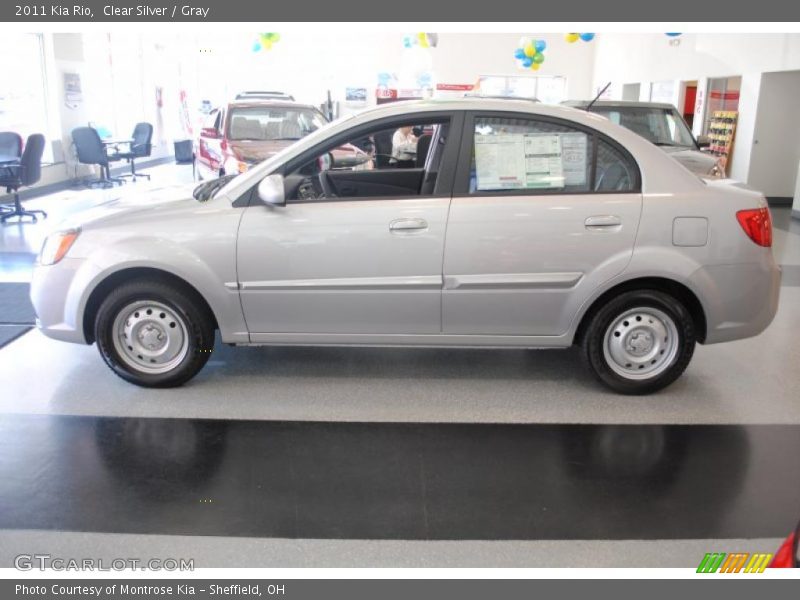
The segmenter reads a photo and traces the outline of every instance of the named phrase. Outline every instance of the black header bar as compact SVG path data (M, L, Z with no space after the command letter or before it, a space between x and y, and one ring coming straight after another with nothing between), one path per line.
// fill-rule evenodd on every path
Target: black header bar
M59 23L82 22L329 22L510 22L519 23L542 22L660 22L775 22L788 23L800 21L800 3L783 0L762 0L758 2L744 3L685 0L656 1L628 0L572 0L568 2L544 2L528 3L518 0L403 0L399 2L376 2L372 0L306 0L299 2L283 0L99 0L14 0L0 3L0 22L54 22Z

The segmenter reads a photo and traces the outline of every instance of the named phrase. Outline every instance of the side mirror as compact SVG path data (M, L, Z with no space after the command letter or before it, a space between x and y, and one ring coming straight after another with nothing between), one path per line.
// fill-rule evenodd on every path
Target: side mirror
M275 206L286 206L286 201L285 194L284 179L281 174L273 174L264 178L259 184L257 190L259 199L265 204Z
M701 149L709 148L711 144L711 139L706 135L701 135L697 137L697 141L698 145Z
M212 139L217 139L220 137L217 129L213 127L205 127L201 129L201 136Z

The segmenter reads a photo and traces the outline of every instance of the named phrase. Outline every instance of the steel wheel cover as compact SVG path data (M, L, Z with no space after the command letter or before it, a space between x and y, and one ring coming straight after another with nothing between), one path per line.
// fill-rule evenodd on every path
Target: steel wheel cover
M112 326L114 347L120 359L129 367L140 372L150 374L161 374L171 371L181 363L187 355L189 347L188 328L183 318L175 310L160 302L149 300L142 300L128 304L118 312Z
M603 343L604 358L609 367L620 376L632 380L642 380L656 377L668 369L676 361L679 345L679 335L677 326L671 317L659 309L650 307L637 307L626 311L614 319L605 332Z

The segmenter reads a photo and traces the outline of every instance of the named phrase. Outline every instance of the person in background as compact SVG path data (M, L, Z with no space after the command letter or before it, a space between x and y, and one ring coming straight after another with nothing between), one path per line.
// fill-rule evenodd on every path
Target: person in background
M414 161L416 156L417 141L417 137L413 134L411 126L402 127L395 131L392 138L392 158L399 164Z

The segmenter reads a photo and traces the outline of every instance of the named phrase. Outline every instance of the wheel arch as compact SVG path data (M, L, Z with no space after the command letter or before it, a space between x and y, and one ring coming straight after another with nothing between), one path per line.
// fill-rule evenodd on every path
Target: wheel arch
M592 301L581 317L573 339L573 344L580 344L586 332L587 327L595 313L607 302L612 298L622 293L635 290L655 290L669 294L681 302L686 308L693 320L697 334L697 341L705 342L707 331L707 321L705 311L696 293L684 284L672 279L661 277L641 277L624 281L617 284L605 291Z
M167 271L151 267L128 267L112 273L100 281L92 290L86 302L82 319L82 327L85 339L90 344L95 342L94 325L98 310L104 299L114 287L135 280L156 281L169 283L181 288L184 292L190 295L204 310L211 320L214 330L219 328L218 321L214 312L204 296L191 284L181 277Z

